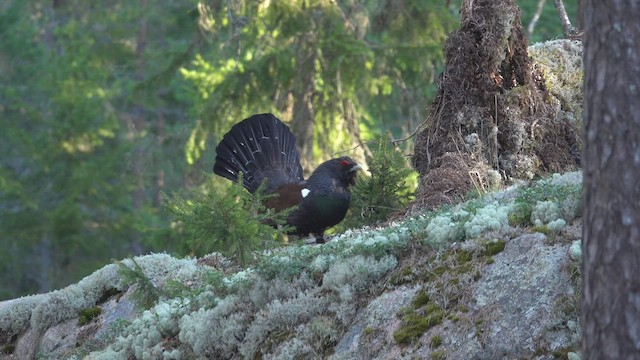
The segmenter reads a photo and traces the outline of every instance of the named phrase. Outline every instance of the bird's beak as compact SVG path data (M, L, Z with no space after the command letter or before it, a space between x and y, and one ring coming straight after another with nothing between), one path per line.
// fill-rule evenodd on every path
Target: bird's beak
M358 170L362 170L363 168L361 164L355 163L350 169L347 176L348 176L350 186L351 185L355 185L356 179L356 174Z

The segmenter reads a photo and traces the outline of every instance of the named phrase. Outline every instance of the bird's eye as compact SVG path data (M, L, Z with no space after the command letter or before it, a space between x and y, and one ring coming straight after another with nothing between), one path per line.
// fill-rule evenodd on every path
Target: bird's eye
M342 160L344 161L341 161L340 165L345 166L347 166L351 164L346 160Z

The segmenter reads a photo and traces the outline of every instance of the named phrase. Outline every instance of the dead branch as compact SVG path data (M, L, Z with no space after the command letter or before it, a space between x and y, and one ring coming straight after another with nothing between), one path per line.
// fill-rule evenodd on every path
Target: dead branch
M546 0L539 0L537 6L536 11L527 29L529 37L532 35L536 25L539 20L541 13L546 2Z
M556 9L559 16L564 29L564 33L565 37L570 38L575 37L578 32L576 28L572 26L565 9L564 4L562 0L554 0Z

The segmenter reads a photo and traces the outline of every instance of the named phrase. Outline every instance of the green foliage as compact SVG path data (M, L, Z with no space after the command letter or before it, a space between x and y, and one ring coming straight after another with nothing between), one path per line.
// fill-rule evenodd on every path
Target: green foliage
M429 345L432 348L436 348L440 346L442 344L443 340L441 335L437 334L433 336L432 336L430 340Z
M412 300L412 304L414 308L419 308L423 306L428 304L430 301L430 299L427 293L424 289L420 289L417 293Z
M529 187L523 187L520 191L514 202L514 206L508 216L509 225L514 226L527 226L532 225L531 220L531 215L534 208L538 202L548 201L553 203L560 204L567 202L579 202L582 197L582 186L573 184L553 184L550 179L539 181L534 185ZM577 213L571 216L577 216ZM576 205L570 205L573 207Z
M546 1L542 10L533 34L530 34L530 43L539 42L562 37L563 33L563 28L554 5L554 1ZM522 11L521 20L523 25L526 30L534 16L538 5L538 1L523 0L515 1ZM564 5L571 22L576 27L580 26L576 20L577 16L577 1L564 1Z
M146 275L138 263L133 258L129 259L133 262L133 267L130 267L120 261L115 262L118 266L118 271L126 285L137 285L137 286L133 294L133 298L139 306L145 309L149 309L156 304L162 294L162 290L154 285L150 278Z
M401 327L396 330L393 335L395 341L399 344L408 344L416 340L424 334L428 330L433 327L442 323L444 319L445 313L443 309L432 303L430 303L420 312L413 309L406 309L401 310L400 317L402 321Z
M169 279L165 281L162 287L162 291L163 295L170 299L175 298L183 298L192 299L205 292L211 290L215 292L216 294L221 296L227 294L227 289L223 282L224 275L221 271L215 270L210 270L205 273L203 281L203 285L197 286L187 285L182 281L175 279Z
M410 1L395 2L363 0L348 4L334 2L295 0L271 2L267 5L259 2L245 2L231 7L211 6L201 13L201 24L206 24L205 34L212 45L201 52L190 65L181 69L184 78L193 86L189 89L196 100L194 110L199 119L187 148L188 158L193 161L203 154L210 136L219 136L232 124L253 113L268 111L283 115L285 121L295 120L298 126L309 127L314 134L302 142L313 150L305 153L318 162L354 143L356 131L362 130L365 136L382 133L381 129L390 130L397 136L409 133L423 118L422 108L436 92L435 82L437 70L442 64L441 44L456 25L456 9L434 0L420 2ZM240 24L232 19L246 20ZM299 109L311 109L308 114ZM403 119L402 123L388 119Z
M10 355L11 354L15 351L15 345L13 344L8 344L3 346L1 353L4 354Z
M79 314L78 324L82 326L87 324L102 313L102 309L97 306L81 310Z
M488 256L492 256L497 254L503 251L507 243L503 240L498 240L494 242L489 242L485 245L485 249L483 253L483 255Z
M437 0L413 1L360 0L349 2L308 1L304 0L260 2L204 2L159 0L144 7L140 2L34 1L6 0L0 7L0 153L0 280L0 299L47 291L73 283L113 259L147 251L204 252L205 245L181 244L189 230L174 231L168 215L161 212L161 192L172 193L207 182L200 174L211 167L215 154L210 149L231 125L253 113L271 111L312 130L310 137L302 140L309 149L304 158L313 163L358 144L357 133L365 140L389 130L396 138L411 133L425 117L424 109L436 92L435 80L443 65L442 43L457 24L458 5ZM548 2L535 34L555 38L560 32L553 6ZM531 18L535 4L521 1L524 22ZM376 209L366 221L376 222L380 203L368 203ZM570 16L576 6L566 3Z
M372 149L372 156L366 158L371 176L359 176L351 191L352 196L350 212L344 222L343 227L355 227L374 224L386 221L392 215L400 211L412 198L414 187L409 185L414 172L409 166L400 150L383 137L379 137L376 147Z
M263 185L253 194L248 193L242 186L242 177L239 178L239 182L228 187L223 191L216 191L215 182L213 175L207 175L207 180L200 191L189 193L185 195L176 195L166 198L165 206L167 210L173 214L177 222L176 226L185 242L188 251L198 257L216 251L230 257L235 257L240 264L247 265L253 261L253 251L270 247L282 234L268 224L274 224L284 225L286 216L292 209L278 213L269 210L263 205L266 198L263 194Z
M187 124L184 116L188 111L185 99L178 99L173 92L180 87L174 81L156 82L151 94L132 90L150 74L161 73L192 41L196 26L176 21L192 4L175 5L168 1L156 2L153 7L142 9L138 3L96 5L76 0L60 2L8 0L0 12L0 119L2 129L0 149L4 155L0 161L0 236L4 239L0 244L0 299L59 288L77 281L114 258L122 258L134 252L149 250L152 241L161 245L168 221L160 216L152 198L160 185L174 188L189 180L189 172L181 158ZM145 20L154 28L146 34L144 51L136 53L136 30ZM136 132L132 119L157 120L158 124L148 123ZM135 207L132 201L134 188L145 186ZM140 175L136 180L134 168L138 167ZM144 150L131 152L137 145ZM143 71L135 65L144 64Z
M410 307L401 308L397 315L402 321L402 325L394 333L394 340L399 344L408 344L416 340L424 334L429 329L443 322L445 316L445 312L443 308L430 299L426 291L422 289L415 294Z

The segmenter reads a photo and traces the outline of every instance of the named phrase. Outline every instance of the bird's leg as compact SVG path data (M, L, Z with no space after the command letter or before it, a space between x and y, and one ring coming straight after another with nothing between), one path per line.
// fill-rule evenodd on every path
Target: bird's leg
M315 243L316 244L321 244L325 243L325 241L323 233L318 234L314 233L309 233L307 238L305 239L305 243L310 245Z

